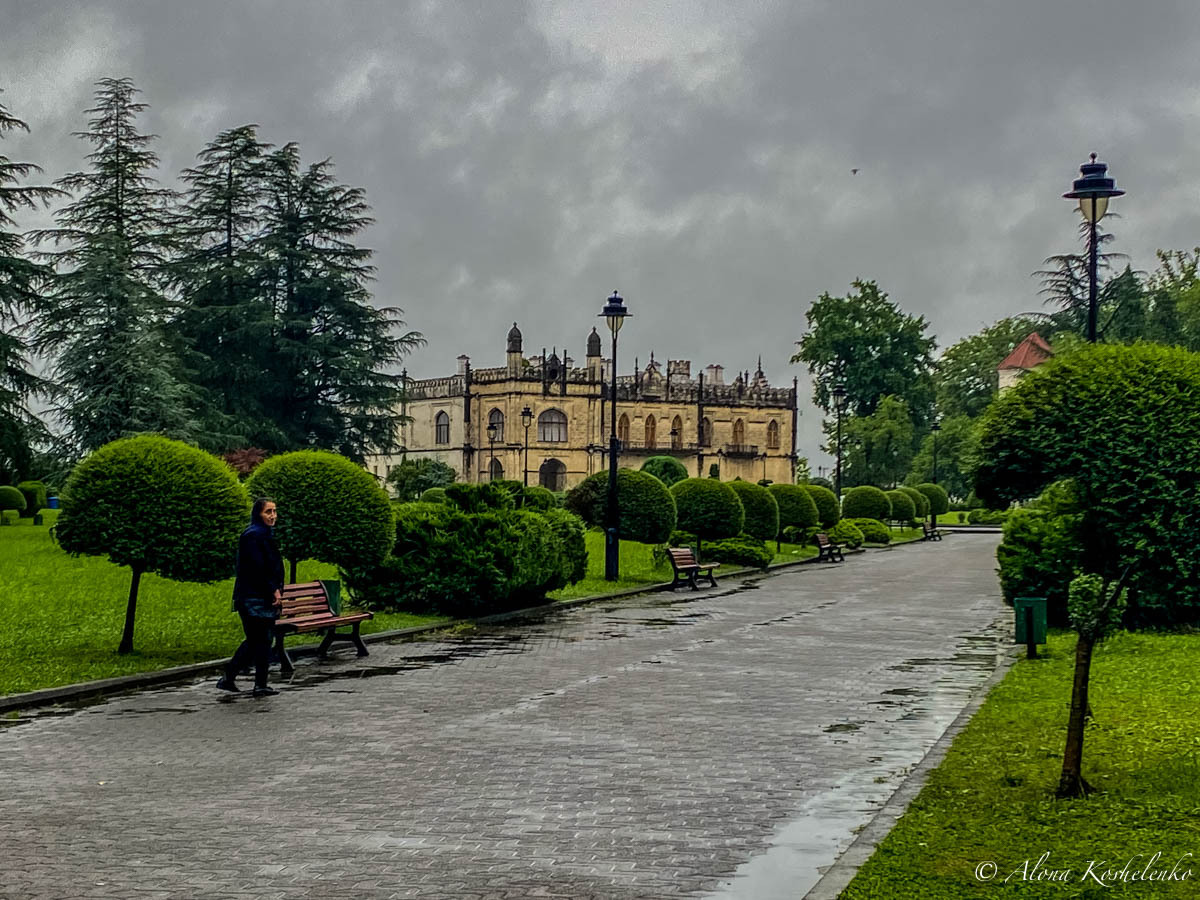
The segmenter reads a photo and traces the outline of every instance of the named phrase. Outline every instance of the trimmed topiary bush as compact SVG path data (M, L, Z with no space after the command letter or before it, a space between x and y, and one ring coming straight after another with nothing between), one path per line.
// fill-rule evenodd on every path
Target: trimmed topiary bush
M786 528L807 529L816 528L820 520L817 507L811 493L802 485L778 483L770 485L767 489L777 502L779 509L779 520L780 532Z
M928 517L930 512L930 503L928 498L914 487L907 487L903 486L897 489L904 493L913 501L916 511L916 519L924 519Z
M445 487L447 502L468 513L482 512L486 510L512 509L517 506L512 492L499 482L488 482L473 484L456 482Z
M13 486L5 485L0 487L0 522L5 524L4 513L8 511L16 511L19 515L26 509L26 499L22 492Z
M641 467L641 471L652 475L658 478L669 488L672 484L690 477L686 467L672 456L655 456L647 459Z
M891 506L890 519L908 523L915 522L917 515L915 503L908 494L900 490L892 490L885 492Z
M839 520L827 534L832 542L854 548L860 547L864 540L863 532L850 520L844 518Z
M713 478L688 478L672 486L670 490L674 497L678 512L678 529L695 533L701 540L718 540L736 536L742 532L745 520L745 513L739 497L729 485Z
M809 482L798 486L805 490L813 500L817 510L818 524L823 528L831 528L837 522L840 517L839 503L832 489L814 482Z
M392 506L387 493L366 470L340 455L321 450L304 450L272 457L260 465L246 482L247 493L253 498L269 496L277 502L279 513L276 531L282 555L291 563L291 580L295 582L297 562L306 559L314 559L344 568L382 563L395 541Z
M843 518L868 518L886 521L892 517L891 503L886 493L879 488L871 486L858 486L848 490L842 502L841 514Z
M31 518L41 510L46 508L48 497L46 486L40 481L22 481L16 486L26 501L25 509L18 514L23 518Z
M775 556L762 540L748 534L742 534L735 537L709 543L704 545L704 561L715 561L730 565L750 566L765 569Z
M943 515L949 511L949 499L947 493L939 485L931 483L917 484L916 489L926 497L930 505L930 515Z
M131 583L119 653L132 652L137 598L141 574L151 572L175 580L206 583L226 579L233 574L239 534L249 522L250 502L234 471L220 459L181 442L154 435L146 435L110 442L82 460L72 473L61 496L61 511L55 528L59 545L73 555L107 556L112 563L131 568ZM349 464L365 477L374 481L362 468Z
M665 543L676 526L676 504L669 490L657 477L644 472L621 468L618 472L617 491L620 539L652 544ZM592 474L567 494L563 507L578 515L589 525L604 527L606 515L608 471Z
M556 506L537 511L547 521L556 537L561 543L561 570L563 578L563 586L575 583L583 579L586 574L588 557L585 538L585 527L583 521L577 516Z
M859 529L865 542L881 544L888 544L891 540L891 534L887 525L879 520L863 518L846 520Z
M420 502L427 503L447 503L448 501L446 494L445 489L440 487L426 489L420 496Z
M521 508L536 510L546 510L558 508L558 500L553 492L543 486L534 486L522 487L521 495L522 499Z
M781 514L780 506L772 492L764 487L737 479L728 483L741 500L745 516L743 528L744 533L760 540L774 540L779 533ZM813 510L815 517L815 506Z

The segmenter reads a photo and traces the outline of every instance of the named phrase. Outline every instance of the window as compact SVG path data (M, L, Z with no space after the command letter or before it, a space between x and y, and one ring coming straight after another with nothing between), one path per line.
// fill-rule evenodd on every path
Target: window
M490 463L490 480L495 481L504 479L504 472L501 460L493 458Z
M768 422L766 442L768 449L778 449L780 445L779 430L778 422L773 419Z
M733 432L732 443L736 446L741 446L745 444L745 430L743 420L739 418L733 424Z
M435 417L435 443L440 444L448 444L450 441L450 420L448 414L443 411L439 411Z
M644 447L647 449L654 449L656 446L656 421L653 415L648 415L645 421L645 440Z
M672 450L681 450L683 447L683 423L680 416L676 416L672 422L671 443Z
M713 438L713 428L711 420L705 416L701 423L701 445L705 447L711 447Z
M567 416L559 410L549 410L538 416L538 440L545 442L567 442Z
M630 423L628 416L626 414L622 414L618 422L617 433L619 441L624 445L629 443Z
M565 490L566 468L562 462L556 459L549 459L542 464L539 470L539 485L553 491Z
M495 442L500 443L504 441L504 415L502 411L498 409L492 409L489 414L488 419L488 427L495 426L495 434L494 438Z

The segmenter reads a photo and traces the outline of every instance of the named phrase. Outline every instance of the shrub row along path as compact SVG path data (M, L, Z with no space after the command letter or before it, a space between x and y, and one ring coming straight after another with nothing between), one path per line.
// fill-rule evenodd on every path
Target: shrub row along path
M447 641L372 645L371 657L302 665L278 698L217 695L211 679L0 722L0 853L4 854L0 897L498 898L800 897L927 751L992 671L1009 633L993 570L995 536L953 535L941 542L851 556L846 564L807 566L705 592L647 596L585 606Z

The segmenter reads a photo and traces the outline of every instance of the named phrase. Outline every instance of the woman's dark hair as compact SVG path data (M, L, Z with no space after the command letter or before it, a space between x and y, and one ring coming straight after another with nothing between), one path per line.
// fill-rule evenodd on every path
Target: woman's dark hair
M260 497L254 501L251 512L251 524L266 524L262 519L262 511L267 503L275 503L274 499L269 497Z

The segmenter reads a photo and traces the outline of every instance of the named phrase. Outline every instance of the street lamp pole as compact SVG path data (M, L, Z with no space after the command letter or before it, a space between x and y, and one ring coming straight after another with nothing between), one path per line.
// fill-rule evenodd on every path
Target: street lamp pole
M1088 227L1088 247L1089 299L1087 333L1087 340L1093 344L1097 341L1098 295L1097 272L1098 263L1097 224L1106 214L1109 198L1124 195L1124 191L1116 188L1114 178L1106 177L1107 165L1097 161L1096 153L1091 153L1090 162L1080 165L1081 177L1073 182L1073 189L1062 196L1067 199L1077 199L1080 211Z
M938 433L941 427L939 423L935 420L930 426L933 439L932 452L933 450L933 460L932 483L937 486L938 467L937 469L937 443ZM936 532L937 524L936 513L931 507L931 527Z
M839 381L835 386L832 392L836 413L836 458L835 481L835 491L840 505L842 493L842 414L846 397L846 389L844 383Z
M524 439L523 478L524 486L528 486L528 453L529 431L533 418L533 413L529 406L525 406L521 413L521 418L524 429Z
M493 422L487 426L486 431L489 442L490 459L489 468L489 481L494 480L495 466L494 445L497 434L497 425Z
M607 581L616 581L619 577L619 515L617 491L617 479L619 444L616 427L617 383L617 336L624 320L629 314L621 298L616 291L609 298L600 316L605 318L612 334L610 412L611 423L606 525L605 577Z

